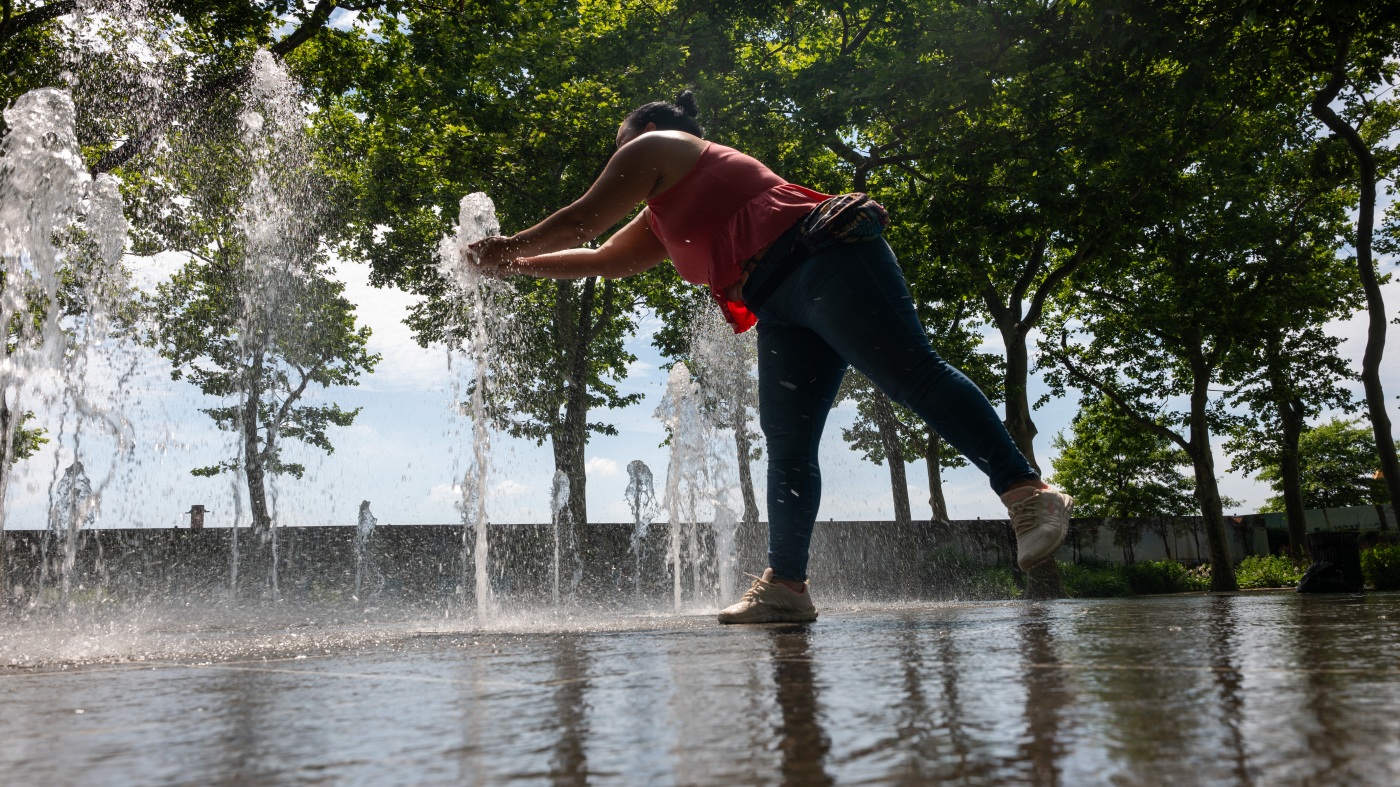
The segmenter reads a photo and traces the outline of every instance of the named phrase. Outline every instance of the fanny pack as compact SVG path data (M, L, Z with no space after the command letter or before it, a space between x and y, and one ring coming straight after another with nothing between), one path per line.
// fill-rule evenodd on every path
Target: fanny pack
M776 260L772 270L744 300L746 307L751 311L757 310L787 278L811 256L834 245L864 242L880 237L888 223L888 211L865 193L856 192L832 197L817 206L776 240L754 267L762 266L770 260Z

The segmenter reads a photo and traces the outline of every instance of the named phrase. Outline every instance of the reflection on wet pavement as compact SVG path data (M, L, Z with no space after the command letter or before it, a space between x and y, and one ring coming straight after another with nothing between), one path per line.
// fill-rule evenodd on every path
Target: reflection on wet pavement
M1047 784L1400 784L1400 593L1312 598L1280 594L1014 604L959 604L836 610L811 626L719 627L700 617L640 617L571 630L414 632L303 650L286 642L286 657L181 659L0 668L0 771L6 783L62 784L171 783L557 784Z

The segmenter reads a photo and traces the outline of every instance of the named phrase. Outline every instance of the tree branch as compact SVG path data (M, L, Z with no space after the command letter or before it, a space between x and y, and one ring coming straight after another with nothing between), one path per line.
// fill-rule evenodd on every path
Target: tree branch
M843 38L842 55L849 55L859 48L874 29L877 22L882 18L885 4L881 3L877 9L871 11L870 16L863 27L855 35L847 41L846 37L848 29L843 12Z
M1022 302L1025 293L1030 287L1038 271L1043 267L1045 254L1049 239L1043 236L1035 238L1027 263L1014 283L1008 298L1008 306L1011 311L1020 314ZM1027 320L1023 315L1017 329L1026 324Z
M304 393L311 379L312 370L303 371L299 368L294 366L301 378L300 383L297 388L289 392L287 397L279 409L275 420L269 426L275 426L279 428L285 421L291 407Z
M0 21L0 44L31 28L51 21L74 11L77 5L76 0L58 0L22 13L17 16L12 16L12 0L5 0L3 21Z
M1067 279L1079 267L1092 257L1096 250L1091 243L1080 247L1068 262L1052 270L1032 297L1031 303L1023 322L1030 326L1038 322L1049 294Z
M1191 446L1175 432L1142 415L1126 401L1124 397L1111 387L1103 383L1079 368L1069 359L1068 351L1067 334L1062 331L1061 338L1062 353L1052 349L1048 350L1049 354L1061 363L1072 378L1079 380L1093 390L1106 396L1129 418L1147 430L1171 440L1190 455Z
M270 51L279 58L283 58L314 36L322 29L337 6L336 0L319 0L311 15L295 30L291 34L269 47Z
M251 77L249 70L245 68L192 87L165 101L153 115L150 124L136 136L104 154L92 168L92 175L108 172L124 164L152 147L168 127L181 112L196 110L218 96L241 89ZM284 58L323 29L331 14L338 6L336 0L320 0L310 16L292 33L268 48L278 58ZM359 10L379 5L383 3L365 3L354 6Z

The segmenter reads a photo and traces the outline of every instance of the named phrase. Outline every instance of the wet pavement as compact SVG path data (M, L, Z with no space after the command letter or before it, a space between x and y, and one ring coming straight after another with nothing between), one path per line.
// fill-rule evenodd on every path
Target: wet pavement
M163 657L134 639L108 645L95 663L14 658L26 641L48 648L37 628L3 635L12 667L0 667L0 769L6 784L769 784L1398 784L1400 773L1400 593L1328 598L1271 593L1039 603L882 606L829 610L812 626L718 627L706 616L613 615L552 630L538 621L506 621L492 630L264 632L238 656L235 637L182 634L178 657ZM201 656L199 642L223 642Z

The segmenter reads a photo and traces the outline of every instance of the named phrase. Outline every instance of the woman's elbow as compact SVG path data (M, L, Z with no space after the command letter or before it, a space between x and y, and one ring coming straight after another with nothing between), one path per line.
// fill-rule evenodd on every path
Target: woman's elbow
M608 223L606 219L586 207L575 204L570 206L563 211L564 215L559 217L564 228L570 239L578 243L588 243L598 238L610 229L616 222Z

